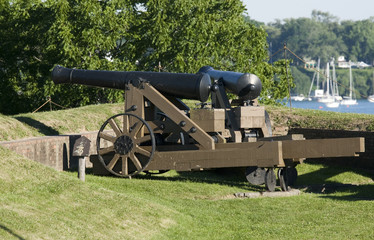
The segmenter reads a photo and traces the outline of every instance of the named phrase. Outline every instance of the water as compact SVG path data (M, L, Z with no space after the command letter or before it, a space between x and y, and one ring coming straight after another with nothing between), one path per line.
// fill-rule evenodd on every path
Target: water
M358 104L356 105L341 105L337 108L329 108L323 103L322 103L315 101L292 101L292 108L315 109L313 110L329 111L345 113L355 113L370 114L374 114L374 103L371 103L365 99L363 100L357 100ZM287 104L288 108L289 106L289 101Z

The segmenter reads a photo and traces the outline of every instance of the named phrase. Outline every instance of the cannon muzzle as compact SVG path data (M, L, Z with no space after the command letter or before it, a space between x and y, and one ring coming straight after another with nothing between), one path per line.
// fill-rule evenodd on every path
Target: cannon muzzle
M56 66L52 72L52 79L55 84L65 83L78 84L97 87L120 89L125 89L126 84L137 84L140 82L148 82L159 91L164 94L180 98L200 100L201 102L205 102L208 98L210 93L211 81L209 75L202 73L195 74L177 73L155 72L147 72L131 71L127 72L121 71L107 71L91 70L71 69L60 66Z
M209 74L210 77L215 80L222 80L224 86L227 91L237 95L244 100L252 100L256 98L261 94L262 84L260 80L256 75L247 73L241 73L229 71L222 71L216 70L209 66L203 66L199 71L199 73L204 73Z

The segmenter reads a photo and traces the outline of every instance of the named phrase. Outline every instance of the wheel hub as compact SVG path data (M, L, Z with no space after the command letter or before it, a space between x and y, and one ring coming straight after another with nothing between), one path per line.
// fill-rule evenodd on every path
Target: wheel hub
M133 148L133 141L129 136L125 135L118 137L114 143L114 149L116 153L121 155L125 155L130 152Z

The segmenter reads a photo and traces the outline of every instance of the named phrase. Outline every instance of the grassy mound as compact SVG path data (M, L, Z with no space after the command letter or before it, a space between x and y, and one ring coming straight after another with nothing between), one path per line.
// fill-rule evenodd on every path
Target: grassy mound
M167 217L173 214L173 210L158 203L127 192L128 191L115 191L94 183L84 184L71 174L59 172L31 161L0 147L0 163L2 167L0 171L0 238L5 239L17 238L24 239L123 239L124 234L127 239L138 239L157 234L164 228L170 227L173 222ZM164 225L154 223L162 221Z
M0 141L12 140L39 136L78 133L89 131L97 131L106 119L116 114L123 112L123 103L114 104L92 105L79 108L49 112L31 113L15 115L16 116L5 116L0 114ZM265 106L269 113L272 123L273 128L281 127L286 128L304 128L327 129L374 131L374 115L340 113L301 109L294 109L291 111L287 108L283 107ZM185 103L192 108L196 107L196 101L189 100Z
M97 131L104 122L110 117L123 111L123 104L106 104L104 105L94 105L71 109L50 112L30 113L22 114L11 116L0 115L0 141L4 141L32 137L73 133L79 133L89 131Z
M78 180L76 172L59 172L29 160L1 147L0 149L0 239L246 239L374 239L374 189L373 174L355 169L306 163L298 166L299 177L297 183L303 190L302 195L283 198L234 199L233 194L238 192L263 191L264 187L249 186L242 171L234 170L224 172L213 171L178 173L174 171L151 177L144 175L131 179L125 179L87 175L84 183ZM12 116L0 116L0 140L8 140L36 136L60 134L87 131L96 131L108 117L122 111L123 104L109 104L111 105L91 106L69 110ZM303 111L293 110L291 117L284 108L269 108L273 122L290 126L297 123L293 116L305 117ZM336 120L337 113L312 126L326 126ZM355 122L357 114L349 118L349 122Z
M264 190L260 187L251 187L239 171L223 172L200 172L178 173L173 171L159 176L149 177L144 175L130 180L110 177L102 177L87 175L85 183L79 181L73 172L59 172L29 160L0 147L0 239L228 239L270 239L288 238L295 239L329 239L356 238L369 239L374 237L374 218L373 214L374 186L372 176L347 169L331 168L317 165L303 164L298 167L300 184L337 183L356 183L353 187L336 189L332 192L304 193L299 196L284 198L232 199L232 193Z
M283 107L267 106L266 109L268 112L272 121L272 126L275 127L302 128L321 129L338 130L361 131L374 131L374 115L365 114L345 113L341 113L326 111L303 109L298 109L294 108L291 112L289 108Z

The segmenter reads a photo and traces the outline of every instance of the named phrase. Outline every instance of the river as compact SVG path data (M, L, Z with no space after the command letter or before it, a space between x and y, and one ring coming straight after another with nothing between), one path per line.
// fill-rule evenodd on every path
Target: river
M341 105L337 108L329 108L323 103L322 103L315 101L292 101L292 108L314 109L315 110L329 111L345 113L357 113L370 114L374 114L374 103L368 102L370 101L364 100L357 100L358 104L356 105ZM287 104L288 108L290 106L289 101Z

